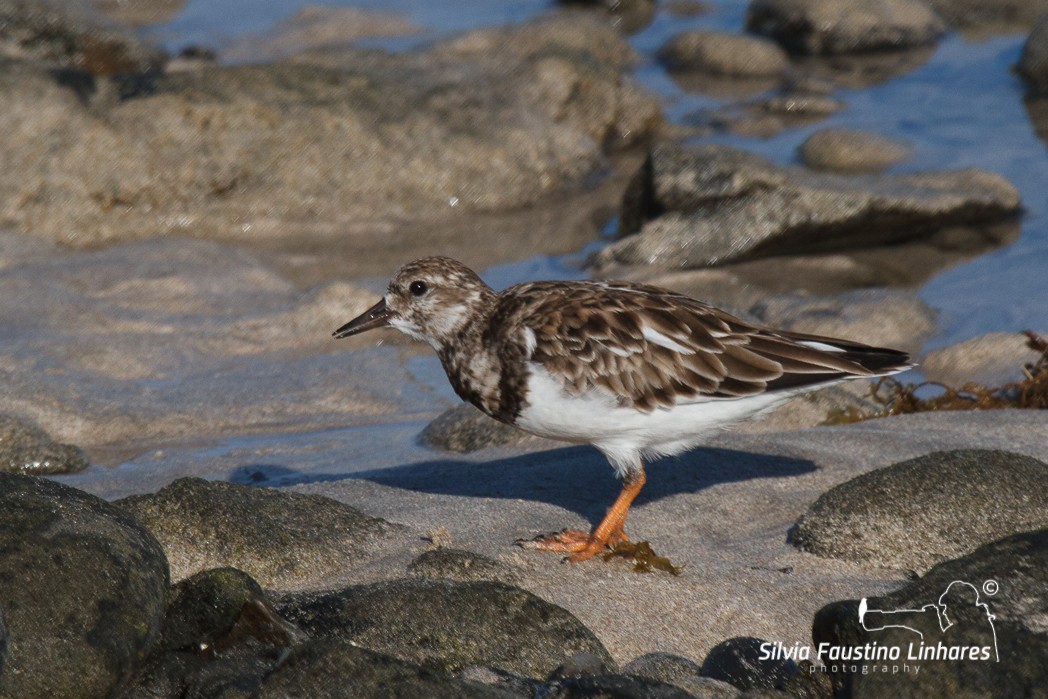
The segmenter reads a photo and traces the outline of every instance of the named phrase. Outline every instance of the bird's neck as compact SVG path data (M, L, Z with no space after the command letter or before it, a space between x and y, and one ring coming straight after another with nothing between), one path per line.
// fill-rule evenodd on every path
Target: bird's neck
M467 319L453 335L442 339L436 350L451 384L457 395L493 417L499 417L501 398L499 386L502 368L496 349L490 339L488 329L495 304L488 303L472 308Z

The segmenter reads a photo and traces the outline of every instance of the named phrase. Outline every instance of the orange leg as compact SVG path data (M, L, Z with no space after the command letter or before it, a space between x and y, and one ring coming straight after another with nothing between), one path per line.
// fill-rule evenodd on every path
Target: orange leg
M608 547L628 540L624 527L630 506L646 482L646 477L642 465L638 472L632 472L627 475L621 492L603 520L590 534L577 530L568 530L540 537L522 544L525 548L565 553L570 553L568 560L575 562L586 560Z

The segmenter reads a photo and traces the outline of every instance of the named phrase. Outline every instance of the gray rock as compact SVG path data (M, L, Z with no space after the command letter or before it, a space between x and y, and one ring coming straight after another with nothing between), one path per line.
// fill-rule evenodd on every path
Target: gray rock
M1015 33L1028 29L1034 24L1048 11L1048 3L1043 0L924 0L948 24L962 30L968 35L982 37L992 34Z
M626 33L634 33L649 25L656 13L656 0L558 0L558 4L571 8L583 8L603 10L610 16L613 26Z
M837 674L836 681L844 688L840 695L862 698L954 696L961 687L965 697L1009 697L1036 696L1048 683L1048 628L1043 621L1048 617L1048 530L1043 529L1010 536L985 545L967 555L937 565L919 579L886 596L867 600L865 627L859 625L858 600L831 603L817 613L813 624L813 641L839 645L859 645L875 642L882 647L899 647L904 658L910 645L987 648L991 651L995 643L998 660L923 660L919 673L879 673ZM879 611L916 610L891 617L893 621L921 631L923 638L904 628L879 628L885 619ZM937 613L944 612L951 623L944 632Z
M83 492L36 477L0 473L0 593L0 603L7 629L6 655L0 675L0 697L107 697L129 678L159 635L168 586L168 568L161 548L152 535L115 506Z
M903 141L860 130L830 128L818 131L807 138L800 147L799 151L802 161L807 167L818 170L827 170L845 173L879 172L908 159L911 151L910 146Z
M611 666L611 656L597 638L570 613L525 591L497 582L402 579L346 588L335 592L289 594L278 600L277 609L286 618L315 637L334 635L364 647L442 672L451 672L469 665L485 665L535 679L543 679L568 657L580 652L595 653Z
M936 452L863 474L822 494L800 519L792 533L792 542L802 549L821 556L871 564L923 571L939 562L966 553L1001 536L1048 525L1048 465L1030 457L1001 451L981 450Z
M747 11L747 28L755 33L772 37L790 52L804 54L830 54L903 49L933 42L944 32L945 26L940 18L920 0L882 0L873 4L862 0L752 0Z
M748 77L782 76L789 68L789 59L783 50L774 42L761 38L722 32L702 31L691 31L673 36L658 52L659 59L672 70L698 71L718 75Z
M329 498L192 478L182 478L154 494L124 498L116 503L154 533L163 545L171 564L172 576L178 580L209 568L232 567L242 570L267 587L276 588L317 583L357 565L369 555L371 544L395 531L395 526Z
M767 641L751 637L736 637L722 642L712 649L702 663L701 670L703 676L723 681L743 690L772 690L782 686L798 672L798 666L794 661L787 659L762 659L760 648Z
M82 72L89 76L110 76L152 72L160 70L165 59L164 52L136 37L133 33L91 10L88 3L35 0L1 0L0 5L0 55L34 60L48 66Z
M989 333L965 341L930 351L920 361L921 370L927 380L940 382L958 388L971 381L994 387L1023 379L1023 365L1036 361L1040 354L1029 347L1027 337L1019 333Z
M1023 47L1017 70L1029 83L1033 91L1040 93L1048 92L1048 13L1033 28Z
M363 50L303 54L293 62L218 67L163 75L151 83L148 94L90 108L46 71L17 61L0 66L0 161L38 164L39 170L12 167L0 174L0 207L11 213L10 224L27 233L78 246L174 233L239 240L312 227L322 220L330 231L361 230L361 222L432 218L465 211L517 209L583 183L606 166L605 152L643 140L662 121L657 101L624 76L635 55L620 34L595 17L573 16L495 30L481 30L419 50L394 54Z
M734 699L739 693L738 688L721 680L701 676L701 666L687 658L663 652L654 652L638 657L622 668L623 674L655 680L677 686L699 699Z
M832 296L818 297L791 295L783 295L764 300L749 309L750 315L765 324L797 332L845 338L877 346L883 346L915 351L923 344L923 340L936 330L936 313L912 292L886 289L874 290L867 289Z
M514 696L495 688L460 680L408 662L358 646L344 639L322 638L305 643L294 650L268 678L256 696L260 699L284 699L288 697L310 697L314 699L355 699L359 697L424 697L436 699L506 699Z
M497 580L511 584L518 576L504 564L491 558L474 552L441 547L421 554L409 563L407 572L417 577L460 581L483 580Z
M470 404L463 404L446 410L427 425L419 435L419 442L426 446L458 453L469 453L480 449L497 446L538 444L547 441L508 425L497 421L486 415Z
M774 164L759 156L724 146L683 147L671 144L657 145L624 194L619 233L628 236L600 251L597 263L652 264L669 267L696 267L799 252L822 252L915 240L952 225L988 223L1015 214L1020 203L1017 189L998 175L974 169L901 175L834 175Z
M42 475L74 473L85 469L89 464L82 450L73 445L57 443L42 429L16 417L9 415L0 414L0 472L22 473L29 475Z

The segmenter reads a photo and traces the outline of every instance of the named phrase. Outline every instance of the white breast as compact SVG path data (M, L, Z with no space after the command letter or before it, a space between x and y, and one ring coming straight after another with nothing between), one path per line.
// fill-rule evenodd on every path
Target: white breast
M783 392L739 399L698 399L669 408L658 408L649 413L618 405L610 394L597 388L584 395L574 396L564 391L563 382L552 376L539 363L531 363L527 387L527 404L516 420L516 426L540 436L577 443L591 443L604 453L620 475L637 467L641 456L652 457L680 453L698 444L720 429L773 408L793 396L797 392Z

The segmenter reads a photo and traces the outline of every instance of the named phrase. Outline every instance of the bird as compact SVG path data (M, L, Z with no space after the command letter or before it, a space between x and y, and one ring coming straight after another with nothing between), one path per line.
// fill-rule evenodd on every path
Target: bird
M450 257L434 256L411 261L395 272L381 301L334 331L334 338L343 338L381 327L392 327L433 347L456 394L494 419L539 436L572 443L589 443L602 452L623 482L622 490L602 521L591 532L569 529L528 540L527 548L566 553L569 561L579 562L630 540L624 530L629 508L646 482L644 461L686 452L727 426L762 414L801 393L849 380L890 375L912 367L908 353L846 340L762 327L682 294L658 287L625 281L543 281L520 283L497 293L466 265Z

